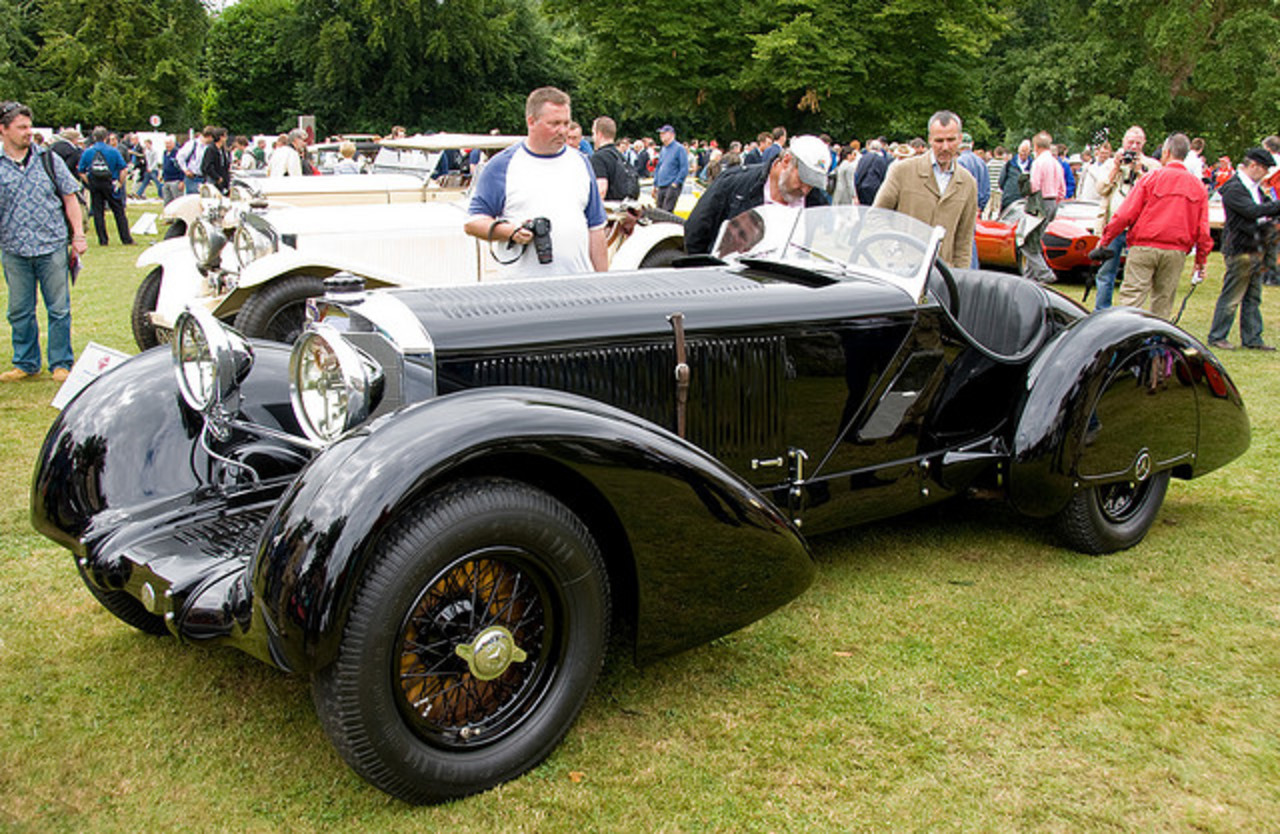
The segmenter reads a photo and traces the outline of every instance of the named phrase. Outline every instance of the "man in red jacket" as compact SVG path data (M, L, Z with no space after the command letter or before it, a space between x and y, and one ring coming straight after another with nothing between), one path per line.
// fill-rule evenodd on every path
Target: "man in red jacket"
M1124 281L1116 296L1116 305L1141 307L1150 295L1152 313L1167 319L1172 312L1178 283L1188 253L1195 248L1194 284L1203 280L1206 258L1213 245L1208 223L1208 200L1205 190L1197 178L1186 169L1184 161L1190 149L1190 141L1185 134L1175 133L1166 141L1162 160L1164 167L1141 178L1107 225L1091 258L1104 259L1112 254L1105 246L1126 230L1129 249Z

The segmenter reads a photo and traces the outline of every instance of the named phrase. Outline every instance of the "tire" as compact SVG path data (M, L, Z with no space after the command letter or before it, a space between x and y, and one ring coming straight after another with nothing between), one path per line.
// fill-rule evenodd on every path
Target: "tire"
M187 229L187 225L185 221L179 220L175 220L166 230L163 239L167 240L185 236Z
M639 269L646 269L667 268L672 266L676 260L685 256L684 250L664 245L660 248L649 251L642 259L639 265Z
M1079 490L1058 517L1059 533L1072 548L1085 553L1099 555L1133 547L1143 539L1153 523L1163 502L1170 480L1170 471L1155 474L1140 482L1122 482Z
M155 267L144 278L136 291L131 313L131 322L134 339L140 350L146 350L157 346L160 342L156 329L150 320L149 315L156 310L162 281L162 267Z
M598 548L584 525L564 505L539 490L505 479L463 481L436 493L392 526L359 584L335 661L313 676L313 700L322 725L338 752L357 773L381 790L410 803L439 803L483 791L534 768L558 745L578 715L602 668L610 619L609 583Z
M300 335L305 325L305 301L324 294L323 278L303 275L292 275L272 281L258 288L244 303L236 314L235 327L243 335L253 338L262 338L290 344Z
M121 621L145 633L160 636L166 636L170 634L163 617L151 613L134 597L123 591L106 591L99 588L88 580L84 573L83 568L79 568L81 578L88 590L103 607Z

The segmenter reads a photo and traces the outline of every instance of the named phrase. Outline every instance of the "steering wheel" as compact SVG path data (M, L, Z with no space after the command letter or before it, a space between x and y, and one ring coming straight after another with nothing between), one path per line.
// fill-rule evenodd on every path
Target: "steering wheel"
M911 236L889 231L882 231L871 233L861 238L855 243L850 256L850 263L856 263L863 258L867 264L876 269L885 270L885 268L871 251L876 244L886 241L890 241L896 244L907 244L923 254L926 245L916 238Z
M952 317L959 322L960 303L957 284L948 265L940 259L935 259L934 266L942 277L943 281L946 286L948 297L947 307Z

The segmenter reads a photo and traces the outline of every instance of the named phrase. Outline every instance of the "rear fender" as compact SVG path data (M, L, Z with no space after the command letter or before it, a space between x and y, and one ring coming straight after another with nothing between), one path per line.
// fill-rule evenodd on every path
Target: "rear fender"
M1171 470L1176 477L1190 478L1218 468L1243 453L1249 442L1249 424L1240 394L1217 359L1201 343L1172 324L1130 308L1115 308L1088 316L1058 336L1039 354L1028 375L1028 385L1013 442L1008 477L1008 495L1015 508L1030 516L1049 516L1063 509L1076 490Z
M595 401L559 392L526 388L483 388L425 401L376 421L323 451L283 498L250 569L255 596L254 625L269 636L274 662L293 671L315 671L334 659L355 592L388 527L436 489L460 478L495 475L521 478L521 470L541 473L535 482L573 506L600 541L618 595L629 599L640 660L674 652L743 626L790 600L810 584L815 568L805 543L784 516L756 491L708 455L660 427Z
M670 247L683 252L684 242L684 230L682 225L670 222L658 222L645 225L636 225L633 231L623 242L611 258L609 267L611 271L622 271L639 269L644 257L657 248Z

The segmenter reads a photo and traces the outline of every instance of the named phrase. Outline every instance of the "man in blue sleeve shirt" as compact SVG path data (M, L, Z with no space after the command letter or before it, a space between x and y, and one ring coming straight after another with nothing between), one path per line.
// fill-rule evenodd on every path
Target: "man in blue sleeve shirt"
M608 259L604 230L606 218L595 175L588 158L566 145L571 114L571 97L552 86L533 90L526 102L527 139L494 156L478 173L463 230L482 241L505 242L506 254L495 254L503 263L503 277L534 277L608 270Z
M37 377L41 368L37 304L37 290L43 296L48 316L48 360L55 382L65 381L74 360L71 342L68 244L77 258L87 249L78 197L79 185L59 155L38 149L31 141L31 110L16 101L0 103L0 135L3 141L3 153L0 157L0 249L8 292L8 319L12 330L13 368L0 374L0 382L14 382Z
M676 141L674 128L670 124L661 126L659 133L662 144L654 180L655 197L657 208L667 211L674 211L676 203L682 191L689 169L689 160L687 152L682 144Z

